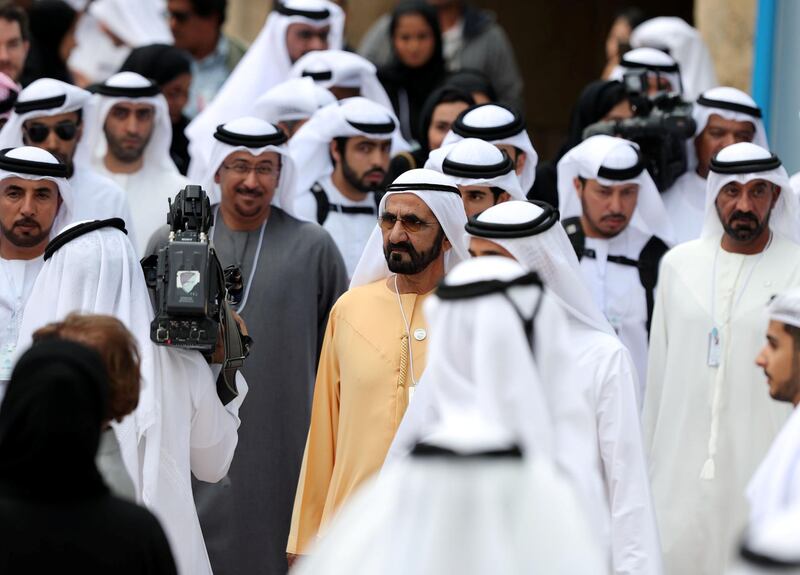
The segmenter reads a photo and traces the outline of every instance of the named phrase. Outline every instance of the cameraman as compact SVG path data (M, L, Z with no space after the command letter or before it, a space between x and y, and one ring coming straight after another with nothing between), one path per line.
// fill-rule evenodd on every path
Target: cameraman
M28 346L37 328L61 320L73 311L114 316L135 335L141 362L141 390L138 405L132 415L111 424L119 444L123 462L134 484L137 499L157 515L163 525L176 559L179 573L186 575L210 574L211 570L192 496L191 474L202 481L215 482L225 476L237 446L238 410L248 389L243 379L238 380L239 396L224 408L217 396L215 380L207 363L199 353L154 345L149 338L153 312L146 283L133 247L124 233L110 223L105 228L92 229L93 224L82 224L68 229L50 242L43 266L32 289L20 331L19 341L21 349Z
M708 90L700 95L691 112L696 126L693 140L687 142L687 170L663 195L663 200L674 229L677 243L681 243L699 238L705 215L706 183L710 161L723 147L740 142L751 142L769 150L761 109L749 95L733 87L718 87Z

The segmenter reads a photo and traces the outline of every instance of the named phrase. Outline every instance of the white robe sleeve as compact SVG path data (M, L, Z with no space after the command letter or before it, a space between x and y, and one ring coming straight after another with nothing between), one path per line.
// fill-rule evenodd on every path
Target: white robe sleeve
M637 383L634 366L626 350L620 349L606 366L606 375L598 395L597 417L599 448L606 482L611 518L611 549L615 575L659 575L662 571L661 553L643 448L636 396Z
M237 372L236 382L239 395L226 406L222 405L216 392L215 378L207 377L212 375L206 371L209 376L193 378L191 391L193 411L191 426L190 451L191 470L198 480L214 483L221 480L228 472L238 441L238 429L240 422L238 411L248 391L248 386L242 374Z

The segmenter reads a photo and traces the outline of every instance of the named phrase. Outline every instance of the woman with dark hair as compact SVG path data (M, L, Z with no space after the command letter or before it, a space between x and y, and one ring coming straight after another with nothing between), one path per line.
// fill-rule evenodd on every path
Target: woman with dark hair
M191 70L191 58L188 52L170 45L162 44L154 44L133 49L119 71L129 71L137 73L156 82L167 100L172 127L172 138L170 154L181 174L186 175L189 163L188 140L183 132L190 121L183 113L183 108L187 105L192 77Z
M69 341L44 341L34 345L17 361L0 410L0 571L5 575L57 572L174 575L176 569L166 537L156 518L147 510L111 495L95 464L102 424L108 413L108 374L98 353L77 343Z
M583 131L589 126L599 121L605 121L625 119L633 117L633 111L624 85L617 81L598 80L590 83L583 89L573 109L566 141L553 161L541 162L537 166L535 183L527 195L529 199L544 201L558 207L557 174L556 165L565 154L583 141Z
M479 70L471 69L460 69L449 76L446 81L447 85L458 88L465 92L470 93L477 104L496 102L497 98L496 92L488 76Z
M392 63L378 70L378 76L391 100L396 114L400 122L402 134L407 140L420 142L419 120L421 111L428 96L445 78L445 65L442 53L442 41L436 10L424 2L417 0L403 1L396 7L392 15L390 29L393 53Z
M392 159L388 172L387 181L391 182L398 176L408 170L423 167L430 151L440 147L452 124L460 113L476 103L470 94L452 86L446 85L434 90L425 102L420 113L418 132L419 136L419 147L412 151L399 154Z
M63 0L41 0L35 3L28 9L30 32L30 46L20 82L24 86L39 78L51 78L73 84L73 77L67 66L67 61L72 50L76 46L74 34L78 18L78 13Z

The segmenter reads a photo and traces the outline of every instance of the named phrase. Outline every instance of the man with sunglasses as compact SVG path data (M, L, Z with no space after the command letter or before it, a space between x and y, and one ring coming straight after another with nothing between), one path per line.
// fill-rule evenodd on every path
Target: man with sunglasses
M139 255L143 255L148 241L155 231L164 224L168 209L168 199L172 199L189 182L179 172L170 155L172 127L166 100L157 84L134 72L120 72L100 84L92 86L93 94L85 116L84 144L77 149L76 162L89 165L118 184L126 192L133 215L134 245Z
M298 183L297 211L305 218L316 221L330 233L344 258L349 276L353 273L366 243L374 227L377 214L377 204L375 193L382 190L392 154L405 146L398 129L399 124L390 109L362 97L355 97L347 100L340 105L334 103L316 112L291 140L290 149L296 164L303 167Z
M66 166L67 177L74 194L74 221L114 218L118 217L124 219L127 228L132 229L133 221L127 198L123 190L108 178L101 176L85 162L76 164L75 157L80 144L83 131L83 110L91 95L89 92L55 79L43 78L33 82L21 91L8 121L0 133L0 149L24 145L42 148L50 153Z
M379 470L425 366L428 334L422 311L423 302L452 266L468 257L463 230L466 220L458 189L449 177L431 170L418 169L405 172L390 185L379 206L379 219L368 241L351 282L351 289L338 300L331 311L323 344L314 393L310 427L296 497L287 551L291 556L304 554L341 505L364 480Z

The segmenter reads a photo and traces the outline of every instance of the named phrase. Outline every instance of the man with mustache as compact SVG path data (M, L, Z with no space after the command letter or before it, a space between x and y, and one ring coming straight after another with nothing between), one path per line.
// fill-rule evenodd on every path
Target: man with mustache
M755 382L764 376L752 359L753 351L761 347L769 316L765 305L773 295L800 285L799 206L780 160L764 148L745 142L724 147L711 161L707 183L705 219L701 238L677 246L663 258L652 324L643 423L655 507L667 575L687 573L713 575L725 572L747 519L746 486L790 412L785 406L772 401Z
M132 213L135 250L141 257L144 253L146 245L155 231L165 223L168 210L167 198L173 198L189 181L179 173L169 153L172 136L172 126L166 101L158 85L134 72L122 72L112 76L101 84L91 86L94 94L87 107L83 123L83 143L78 149L75 160L79 164L91 165L96 171L112 180L126 192Z
M640 384L638 391L639 406L644 393L643 384L646 374L648 334L653 309L659 262L672 240L672 230L660 196L637 147L633 142L608 136L593 136L569 151L558 163L558 192L562 222L579 259L582 275L595 302L633 358Z
M33 284L43 264L43 256L47 243L65 226L72 222L74 205L71 187L66 179L67 168L51 154L38 148L22 147L0 152L0 399L3 392L5 382L9 381L24 309Z
M364 480L380 469L402 418L425 367L428 335L422 311L423 302L452 266L468 257L464 233L466 218L458 189L449 177L431 170L415 169L402 174L389 187L379 206L380 218L369 239L355 271L350 290L338 300L331 311L322 349L314 393L310 427L297 490L287 551L291 555L305 553L342 504Z
M318 111L296 132L289 145L295 164L300 167L296 208L301 216L319 223L330 233L341 252L347 266L348 275L352 276L368 238L374 227L378 213L375 192L382 190L391 157L405 145L398 131L398 123L392 111L361 96L344 100L341 105L333 103Z

